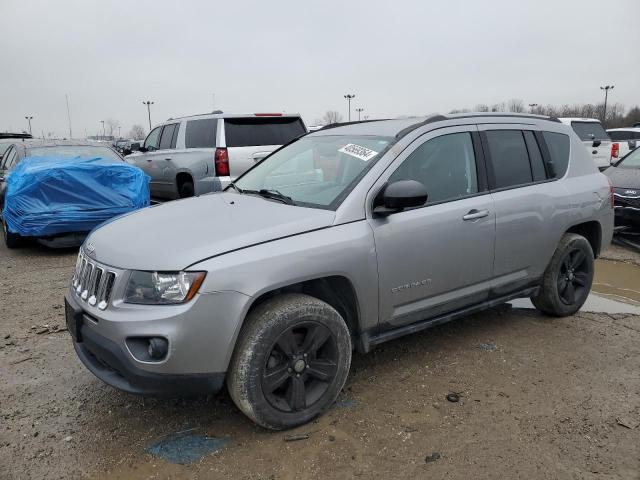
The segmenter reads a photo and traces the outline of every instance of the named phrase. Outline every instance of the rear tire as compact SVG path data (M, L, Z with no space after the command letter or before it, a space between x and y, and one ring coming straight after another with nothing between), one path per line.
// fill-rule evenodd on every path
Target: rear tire
M22 243L22 237L18 234L13 233L9 232L5 222L3 219L2 224L4 241L7 248L12 249L20 247Z
M537 309L548 315L560 317L573 315L580 309L586 300L592 285L594 270L594 255L590 243L582 236L575 234L565 234L560 241L548 266L544 273L541 288L537 295L531 298L532 302Z
M195 192L193 183L190 181L185 181L185 182L181 184L179 190L179 194L180 198L184 198L193 197Z
M243 413L260 426L275 430L287 429L309 422L332 405L343 387L349 372L351 357L351 341L348 328L340 314L332 307L319 299L303 294L285 294L267 301L257 307L250 313L240 334L230 366L227 382L228 389L234 402Z

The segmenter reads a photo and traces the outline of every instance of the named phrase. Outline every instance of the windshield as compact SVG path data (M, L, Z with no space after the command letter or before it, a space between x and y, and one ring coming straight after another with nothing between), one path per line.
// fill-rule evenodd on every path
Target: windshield
M353 187L355 183L380 157L392 142L392 138L372 136L329 136L304 137L276 152L260 163L235 182L236 186L243 191L259 192L261 190L275 191L290 198L293 204L313 207L335 209Z
M56 146L29 148L27 152L29 156L65 156L87 158L92 158L99 157L111 160L121 161L120 157L110 149L106 147L87 145L89 146Z
M640 168L640 148L637 148L623 158L616 166L626 168Z
M5 151L12 145L11 143L7 143L5 144L0 144L0 158L4 155Z
M581 140L586 141L594 140L609 141L610 139L607 133L599 122L577 122L575 121L571 123L573 130L577 133Z

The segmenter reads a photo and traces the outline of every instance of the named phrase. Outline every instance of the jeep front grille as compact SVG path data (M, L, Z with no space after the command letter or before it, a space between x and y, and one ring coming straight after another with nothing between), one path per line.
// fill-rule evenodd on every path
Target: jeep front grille
M107 308L111 295L116 277L116 273L108 269L96 262L90 259L82 253L79 253L78 259L72 281L72 286L76 294L82 301L86 302L91 306L97 306L98 309L103 310Z

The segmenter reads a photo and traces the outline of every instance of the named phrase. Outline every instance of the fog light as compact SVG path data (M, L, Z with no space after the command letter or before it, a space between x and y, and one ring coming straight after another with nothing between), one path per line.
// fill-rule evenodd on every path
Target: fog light
M159 360L165 357L167 353L168 347L168 343L166 339L157 337L153 337L148 340L147 351L150 358L154 360Z

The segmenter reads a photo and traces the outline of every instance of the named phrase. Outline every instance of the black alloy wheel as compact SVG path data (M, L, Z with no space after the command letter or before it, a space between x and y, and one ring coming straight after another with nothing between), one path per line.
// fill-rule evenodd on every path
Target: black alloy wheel
M557 282L558 292L560 298L563 303L567 305L573 305L583 297L585 289L589 283L589 267L586 256L583 250L578 249L574 249L567 252L563 259L559 270Z
M313 405L327 390L333 381L338 371L338 350L336 340L329 329L320 323L304 322L293 326L282 332L272 347L266 358L262 374L262 385L263 393L269 404L276 409L287 412L301 411Z

